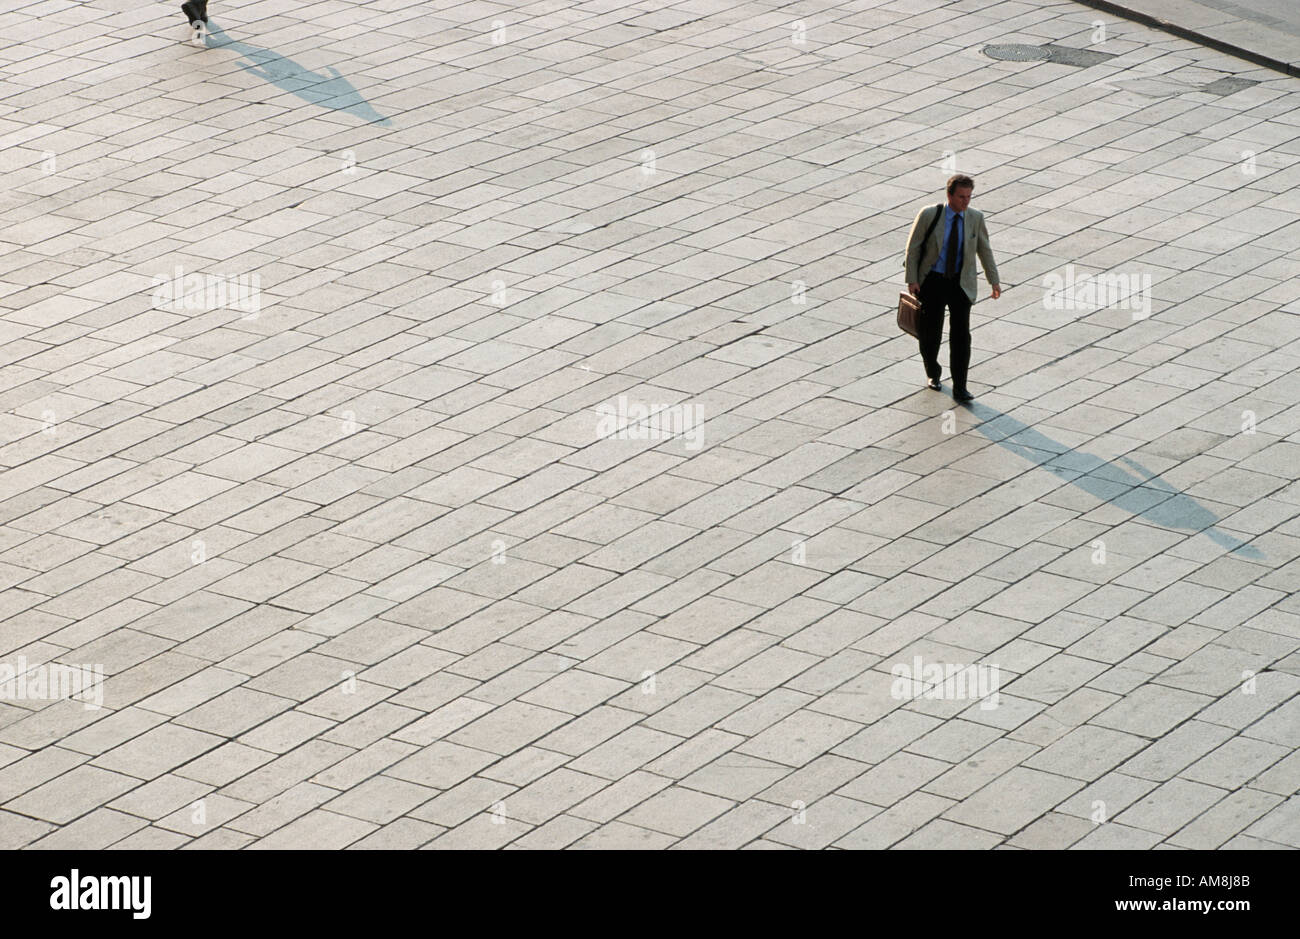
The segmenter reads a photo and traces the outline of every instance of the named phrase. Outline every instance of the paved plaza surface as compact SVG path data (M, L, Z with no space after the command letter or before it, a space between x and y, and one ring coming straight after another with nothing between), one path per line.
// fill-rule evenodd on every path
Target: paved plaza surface
M0 679L0 846L7 848L1271 848L1300 846L1300 328L1300 80L1074 3L918 0L615 2L211 1L209 34L196 45L172 2L17 0L0 13L0 379ZM914 344L894 323L907 232L955 171L973 175L1003 284L997 301L981 276L968 406L931 390Z
M1300 76L1300 0L1082 0L1088 5L1133 20L1161 28L1208 46L1233 53L1293 76Z

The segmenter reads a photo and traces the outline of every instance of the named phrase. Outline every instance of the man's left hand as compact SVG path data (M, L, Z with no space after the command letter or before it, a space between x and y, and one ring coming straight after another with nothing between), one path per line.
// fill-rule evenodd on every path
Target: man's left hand
M1000 297L1001 293L1000 285L992 285L992 291L991 298L996 300Z

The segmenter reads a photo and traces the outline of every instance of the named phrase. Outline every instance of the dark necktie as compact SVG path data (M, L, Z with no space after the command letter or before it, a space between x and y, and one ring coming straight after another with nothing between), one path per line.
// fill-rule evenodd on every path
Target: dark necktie
M959 243L958 231L962 218L960 214L956 214L953 218L946 251L945 276L950 279L956 276L958 269L958 263L957 258Z

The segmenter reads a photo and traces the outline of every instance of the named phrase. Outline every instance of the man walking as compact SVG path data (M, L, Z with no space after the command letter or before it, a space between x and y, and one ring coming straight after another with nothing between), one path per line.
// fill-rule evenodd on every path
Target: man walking
M918 212L910 233L905 262L909 292L921 300L922 310L919 326L919 345L930 389L939 390L941 372L938 357L942 334L944 309L949 311L949 355L953 399L964 402L973 399L967 388L967 375L971 352L970 307L977 298L975 254L982 262L987 280L992 286L992 299L1000 298L999 279L982 213L969 208L974 186L973 178L956 174L947 181L947 204L941 208L929 207Z

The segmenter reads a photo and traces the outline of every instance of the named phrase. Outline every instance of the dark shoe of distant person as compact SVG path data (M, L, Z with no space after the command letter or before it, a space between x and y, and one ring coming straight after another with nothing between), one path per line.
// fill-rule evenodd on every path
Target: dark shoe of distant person
M974 396L965 389L954 390L952 396L956 401L964 403L973 400Z
M926 386L929 390L940 391L940 384L939 379L931 378L927 380Z

